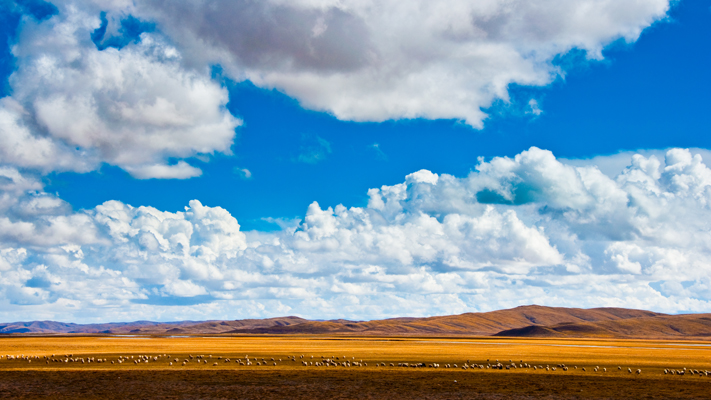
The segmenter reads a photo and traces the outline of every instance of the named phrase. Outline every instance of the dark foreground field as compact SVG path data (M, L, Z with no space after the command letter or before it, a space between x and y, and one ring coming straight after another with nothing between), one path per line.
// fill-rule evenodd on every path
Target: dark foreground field
M266 399L541 399L673 399L711 399L711 384L708 379L680 379L672 377L618 377L567 375L538 375L522 373L475 373L464 371L404 370L377 371L336 369L302 371L294 370L270 371L201 371L189 370L167 371L3 371L0 375L0 398L9 399Z

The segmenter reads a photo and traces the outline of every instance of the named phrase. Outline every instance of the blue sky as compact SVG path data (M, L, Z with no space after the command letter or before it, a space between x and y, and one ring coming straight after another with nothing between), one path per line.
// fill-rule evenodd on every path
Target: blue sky
M579 11L592 2L548 0L507 8L497 0L409 8L386 0L371 9L354 3L223 3L219 14L184 1L166 10L158 0L107 3L84 1L47 3L39 0L10 2L1 8L0 73L4 97L0 106L0 162L5 178L2 224L8 233L0 238L1 315L6 319L45 318L77 321L153 319L214 319L293 314L316 318L372 318L479 311L534 303L577 307L620 306L671 312L700 312L708 309L711 268L706 226L711 174L705 164L710 139L711 4L698 0L598 3L578 23ZM69 283L102 288L96 296L78 295ZM493 293L508 295L509 300L491 300ZM233 19L252 14L248 22Z
M629 150L677 147L711 147L711 137L707 134L711 121L707 108L711 82L708 72L711 55L699 49L711 48L711 11L704 1L686 1L674 6L667 19L647 29L636 43L615 42L607 47L602 61L588 60L577 54L560 57L559 64L573 64L566 76L545 87L523 87L513 84L511 103L499 102L488 109L488 118L483 129L474 129L456 120L399 120L376 123L341 121L327 113L305 110L293 99L276 90L259 89L249 82L236 83L225 77L224 84L230 91L229 112L244 119L245 126L238 128L232 156L220 156L200 166L205 175L188 180L137 180L119 169L106 166L89 174L61 173L49 175L47 190L58 193L76 208L91 208L113 198L134 205L151 205L164 210L179 211L191 200L198 196L205 204L224 206L247 229L276 229L262 222L262 218L299 218L308 204L315 200L326 206L364 206L367 202L366 189L400 182L407 173L425 168L434 172L464 176L477 165L477 157L512 156L533 146L549 149L558 157L583 158ZM331 151L312 163L298 161L298 155L317 145L319 137L329 143ZM543 111L541 115L526 114L529 99L535 99ZM253 175L252 179L241 179L235 168L247 168Z

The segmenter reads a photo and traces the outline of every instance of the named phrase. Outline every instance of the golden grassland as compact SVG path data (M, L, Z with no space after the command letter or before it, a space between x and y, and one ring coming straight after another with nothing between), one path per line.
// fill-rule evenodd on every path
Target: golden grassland
M0 398L52 398L120 399L129 397L161 399L223 398L258 399L279 398L302 399L325 398L334 399L442 399L494 399L643 398L658 399L677 398L698 399L711 398L711 376L697 374L673 375L664 373L665 368L711 371L711 343L637 340L531 339L492 337L458 338L337 337L317 336L242 336L184 337L51 336L47 337L0 337ZM524 362L532 366L568 365L569 371L526 368L496 369L461 368L463 364L494 364L497 360L504 364ZM304 366L303 361L315 363L323 358L365 362L367 366L336 367ZM438 363L440 368L398 368L399 363ZM48 362L52 360L106 359L106 362ZM253 365L240 365L236 360L244 360L248 355ZM140 356L150 356L149 362L134 363ZM127 362L118 363L119 356L129 357ZM458 368L443 368L447 363Z
M664 368L711 370L711 342L683 342L627 340L487 338L404 338L280 336L276 337L233 337L229 336L189 337L77 336L50 337L12 337L0 338L0 369L35 369L58 368L107 369L115 368L164 369L182 368L181 363L168 364L174 357L183 360L192 356L202 355L212 362L208 364L188 361L187 368L259 368L265 366L238 366L234 361L245 357L269 360L267 368L304 368L301 361L320 361L321 357L365 361L372 369L378 363L416 363L462 364L467 361L479 364L493 363L497 360L506 365L511 360L517 364L522 361L531 365L550 365L565 364L570 367L605 367L612 373L620 366L643 370L647 373L663 373ZM53 354L60 360L70 353L75 358L85 357L106 358L106 363L71 363L52 362L48 364L44 358ZM152 356L169 355L147 363L110 364L120 356ZM23 359L7 360L6 355L40 357L29 362ZM288 361L289 356L296 356L297 361ZM278 365L274 367L270 358L274 358ZM583 373L581 369L567 372ZM217 367L212 365L221 357ZM224 358L230 358L232 362L224 362Z

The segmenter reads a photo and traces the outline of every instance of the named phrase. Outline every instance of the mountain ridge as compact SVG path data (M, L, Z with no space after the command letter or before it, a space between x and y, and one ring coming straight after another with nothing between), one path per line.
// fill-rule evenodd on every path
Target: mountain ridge
M489 336L583 338L672 338L679 339L692 338L711 339L711 314L686 314L672 315L643 310L605 307L586 309L527 305L508 309L486 312L472 312L455 315L436 316L420 318L403 317L366 321L355 321L343 319L325 320L310 320L295 316L255 319L163 322L143 321L88 324L65 323L53 321L33 321L0 323L0 334L125 334L148 335L194 335L198 334L219 335L357 335L380 336Z

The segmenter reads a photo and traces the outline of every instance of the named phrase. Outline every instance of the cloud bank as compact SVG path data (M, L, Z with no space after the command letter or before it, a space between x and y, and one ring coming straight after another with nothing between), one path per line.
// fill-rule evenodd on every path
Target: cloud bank
M0 314L4 320L60 319L80 322L147 319L200 319L295 314L316 318L341 317L364 318L482 311L531 303L567 306L625 306L673 312L709 310L709 285L711 172L697 152L683 149L601 157L591 160L560 160L548 151L532 148L512 158L483 159L466 178L416 170L401 183L369 190L367 207L309 205L302 220L271 233L241 231L238 221L224 209L193 200L179 213L109 201L93 209L76 211L63 200L43 190L42 175L54 171L92 172L104 164L116 165L139 179L182 179L200 176L202 170L190 164L191 158L230 153L240 121L227 110L228 92L219 79L248 80L263 88L275 88L299 100L304 107L328 112L343 120L368 121L408 118L452 118L482 128L486 109L496 100L507 101L511 84L544 86L566 73L553 60L577 48L593 60L602 58L602 48L616 40L634 42L645 28L666 17L670 0L545 0L427 1L283 0L249 1L74 0L57 2L43 17L23 16L12 51L18 69L9 77L10 95L0 99ZM304 143L294 161L315 164L330 156L330 144L318 137ZM528 104L533 117L543 112L534 98ZM233 171L247 180L252 176L247 168Z
M0 314L5 320L50 318L71 320L217 318L295 314L316 318L340 317L369 318L482 311L531 303L577 307L610 306L632 307L671 312L708 310L711 256L711 171L700 156L685 149L670 149L662 158L637 154L628 158L627 167L615 177L605 175L591 161L577 167L561 162L551 152L534 147L515 156L482 160L468 176L459 177L422 170L409 174L401 184L371 189L366 207L323 207L313 202L301 221L276 232L241 232L239 223L226 210L191 201L183 212L172 213L110 201L90 210L74 212L61 199L43 192L39 181L9 168L0 170L2 217L0 221Z
M616 40L635 41L643 30L666 15L671 3L667 0L627 0L609 1L587 0L488 0L482 1L454 0L435 2L424 0L409 1L311 0L287 1L282 0L221 2L148 0L136 2L136 13L155 21L174 40L193 62L219 63L236 79L248 79L261 87L276 88L297 99L307 108L328 111L343 120L378 121L403 118L458 119L479 129L487 115L481 110L490 106L495 99L508 100L508 86L512 84L546 86L565 72L553 64L554 58L575 49L583 50L589 58L601 59L603 47Z
M603 47L616 40L635 41L643 30L666 16L670 0L560 0L412 1L308 0L176 1L152 0L99 2L92 0L57 1L41 19L24 14L12 51L17 69L10 78L11 95L0 99L0 164L42 172L95 170L105 163L123 168L137 178L192 178L202 173L184 159L218 153L230 154L236 128L243 123L226 109L229 93L213 76L212 68L218 66L228 78L238 81L249 80L261 88L275 88L299 100L304 107L328 112L343 120L368 121L409 118L454 118L481 129L487 108L496 100L507 101L509 84L544 86L565 73L553 60L577 48L590 58L601 59ZM535 100L530 104L532 116L542 113ZM304 162L317 162L318 158L305 156Z
M201 171L183 161L171 165L168 160L217 153L229 154L235 135L235 129L242 123L226 110L228 91L212 79L207 68L187 69L183 66L181 53L161 35L144 33L121 48L99 44L96 31L105 26L97 7L85 7L71 2L58 4L59 13L40 22L29 16L23 16L18 42L12 49L18 69L9 77L13 95L0 99L0 163L44 172L57 171L71 171L84 172L96 169L103 163L119 166L137 178L188 178L200 175Z

